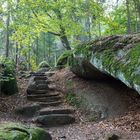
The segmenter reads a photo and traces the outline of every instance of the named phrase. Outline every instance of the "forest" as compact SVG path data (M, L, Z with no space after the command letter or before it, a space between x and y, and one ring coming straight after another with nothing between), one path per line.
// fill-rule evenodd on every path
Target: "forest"
M138 140L140 137L140 113L139 109L140 91L140 0L0 0L0 139L9 140L117 140L121 139L132 140Z

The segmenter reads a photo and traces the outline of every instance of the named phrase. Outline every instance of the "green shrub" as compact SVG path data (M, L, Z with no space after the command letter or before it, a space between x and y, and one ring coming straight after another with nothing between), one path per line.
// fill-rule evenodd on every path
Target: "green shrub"
M2 57L0 57L0 62L1 66L0 77L1 87L1 91L7 95L11 95L17 93L18 91L17 83L15 73L15 66L14 62L9 59Z
M57 66L60 67L64 67L68 65L68 61L71 56L72 58L73 52L73 50L69 50L65 51L62 55L61 54L57 61Z
M78 108L80 108L81 102L81 97L80 99L77 95L76 97L76 94L73 93L69 93L65 96L67 97L65 97L69 104Z

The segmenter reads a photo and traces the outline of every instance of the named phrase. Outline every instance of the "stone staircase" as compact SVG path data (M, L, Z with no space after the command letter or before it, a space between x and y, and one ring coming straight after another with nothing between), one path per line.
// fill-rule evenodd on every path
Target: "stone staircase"
M51 127L56 126L67 125L75 122L74 113L74 109L70 108L72 107L67 107L64 102L64 99L62 93L59 92L52 88L53 86L52 82L48 80L48 77L44 74L46 73L33 73L31 77L29 83L27 91L27 99L32 102L37 104L40 107L35 116L33 119L33 122L42 127Z

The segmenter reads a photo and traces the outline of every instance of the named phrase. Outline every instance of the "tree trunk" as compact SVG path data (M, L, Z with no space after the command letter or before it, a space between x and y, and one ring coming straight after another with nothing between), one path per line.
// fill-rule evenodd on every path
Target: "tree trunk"
M61 35L63 36L60 36L61 41L65 49L66 48L67 50L71 50L71 49L67 36L64 34Z
M15 55L16 67L18 66L18 53L19 49L18 48L18 44L16 42L16 55Z
M9 29L10 19L9 6L10 5L7 5L7 9L8 13L6 23L6 39L5 52L6 57L9 57L9 42L10 44L9 35Z
M60 23L59 27L60 25L60 39L65 49L66 48L67 50L71 50L70 44L66 35L66 33L65 29L61 23ZM61 10L55 9L54 12L55 12L58 19L58 20L62 21L62 15L60 11Z
M127 12L127 33L130 34L131 32L131 20L130 11L129 4L129 0L126 0L126 4Z
M39 40L37 36L36 43L36 63L38 66L39 62Z

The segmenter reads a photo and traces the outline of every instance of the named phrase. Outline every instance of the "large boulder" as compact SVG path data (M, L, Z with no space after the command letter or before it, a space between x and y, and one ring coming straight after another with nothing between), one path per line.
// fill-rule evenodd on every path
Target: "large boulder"
M2 123L4 124L0 124L0 140L52 140L52 139L49 133L48 133L44 130L40 128L34 127L27 127L23 125L19 124L11 123Z
M111 36L102 38L86 43L85 43L77 47L77 51L75 53L74 57L71 58L71 63L70 61L71 69L72 71L80 76L88 78L99 79L105 76L109 76L108 75L120 80L129 87L135 89L139 94L140 92L140 34L134 34L132 35L125 35Z

